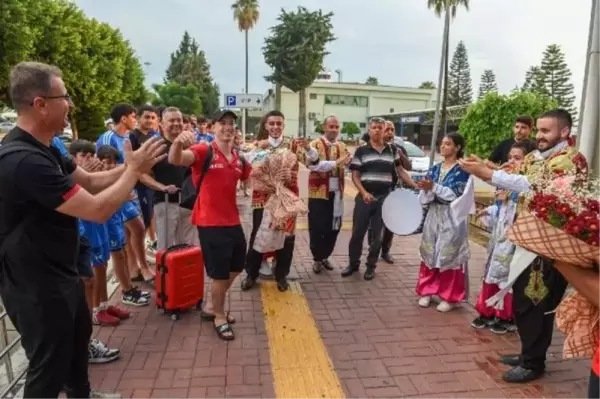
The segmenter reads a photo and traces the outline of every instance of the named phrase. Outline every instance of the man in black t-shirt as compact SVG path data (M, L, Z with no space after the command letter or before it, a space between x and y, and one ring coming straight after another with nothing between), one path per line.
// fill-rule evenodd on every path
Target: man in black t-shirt
M508 156L513 144L517 142L523 142L527 147L527 153L536 149L537 145L535 141L530 138L534 119L530 116L520 116L516 118L513 129L514 137L501 141L493 150L489 158L488 166L495 168L508 162Z
M154 201L154 208L158 240L157 251L170 246L180 244L199 245L197 229L191 222L191 210L179 206L179 197L178 190L182 188L185 178L191 173L190 168L170 164L166 158L154 166L150 174L142 176L141 180L145 185L153 189ZM168 107L163 112L161 125L164 137L168 150L177 136L182 133L183 123L183 117L180 111L174 107ZM165 203L165 197L168 192L168 203Z
M88 376L88 345L91 332L91 320L76 265L79 242L77 217L103 224L127 200L139 176L147 171L164 156L164 147L159 140L152 140L135 152L127 151L127 165L106 172L88 173L60 155L59 151L49 145L56 131L62 131L66 125L69 110L73 106L58 68L41 63L25 62L13 67L10 76L9 91L12 103L18 115L17 125L0 149L0 295L8 316L21 336L24 350L29 362L24 391L25 398L44 398L57 397L64 388L68 397L90 397L90 386Z

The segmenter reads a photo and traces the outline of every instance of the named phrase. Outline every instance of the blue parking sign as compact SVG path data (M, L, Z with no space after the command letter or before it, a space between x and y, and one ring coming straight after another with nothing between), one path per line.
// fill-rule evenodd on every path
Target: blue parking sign
M236 96L230 95L231 96L227 96L226 101L227 106L236 106Z

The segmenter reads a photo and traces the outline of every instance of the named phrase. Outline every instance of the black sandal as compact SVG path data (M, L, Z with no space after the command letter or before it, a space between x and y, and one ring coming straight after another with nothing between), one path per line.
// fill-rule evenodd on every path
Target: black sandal
M138 275L131 278L130 281L133 282L143 282L145 281L143 276L140 272Z
M150 287L155 287L155 277L152 277L146 280L143 280L143 282L147 285L152 286Z
M216 316L213 314L206 312L202 309L200 316L202 321L214 321ZM234 324L236 323L236 319L228 313L226 315L228 325L229 324Z
M222 324L218 326L214 326L216 332L219 338L226 341L230 341L235 339L235 336L232 328L230 324L226 322L226 323Z

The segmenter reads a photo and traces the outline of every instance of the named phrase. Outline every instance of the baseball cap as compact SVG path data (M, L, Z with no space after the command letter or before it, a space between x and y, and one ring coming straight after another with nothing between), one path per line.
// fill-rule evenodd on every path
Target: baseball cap
M216 113L213 118L213 122L217 122L221 121L224 117L228 116L232 116L234 120L237 120L237 116L236 113L231 110L227 109L223 110L221 110Z

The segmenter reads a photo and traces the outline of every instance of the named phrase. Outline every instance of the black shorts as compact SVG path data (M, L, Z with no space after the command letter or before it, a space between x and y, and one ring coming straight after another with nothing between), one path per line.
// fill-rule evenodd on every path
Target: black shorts
M206 270L208 276L215 280L225 280L229 279L231 273L238 273L242 271L244 267L246 252L246 239L241 225L229 227L198 227L199 238Z
M77 267L80 277L87 278L92 278L94 275L92 265L92 254L91 247L88 240L85 236L80 236L80 240L79 251L77 257Z
M150 227L153 214L153 210L154 192L152 189L144 187L145 188L137 188L136 190L138 197L141 212L144 224L146 229Z

